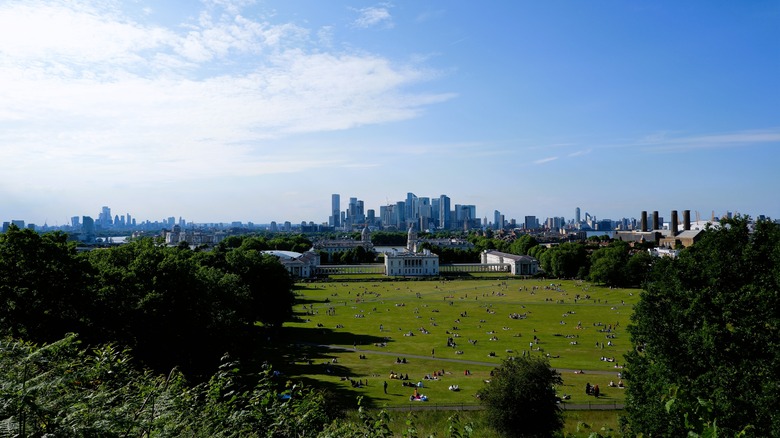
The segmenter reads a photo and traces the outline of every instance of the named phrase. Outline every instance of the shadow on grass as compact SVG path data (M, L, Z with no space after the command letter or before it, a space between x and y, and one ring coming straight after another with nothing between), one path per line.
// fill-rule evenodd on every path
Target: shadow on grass
M350 354L359 355L360 351L340 350L330 349L327 345L354 345L359 346L387 342L383 337L345 332L337 332L327 328L284 327L274 333L272 339L259 345L256 354L266 358L273 364L274 369L281 371L284 375L295 376L295 381L299 381L308 386L318 388L329 392L328 403L335 403L340 409L356 409L359 391L353 390L352 381L366 380L369 376L357 376L349 367L334 361L335 357ZM363 401L363 407L375 408L377 402L366 396ZM339 381L315 378L311 376L329 376Z
M324 299L317 299L305 298L298 296L297 298L296 296L295 304L297 305L301 304L304 305L321 304L325 304L330 302L330 300L326 298Z
M279 333L280 338L279 341L292 346L296 344L315 344L355 346L359 347L373 345L377 343L391 343L393 340L387 340L383 337L364 334L357 334L349 332L337 331L324 327L313 328L303 327L284 327Z

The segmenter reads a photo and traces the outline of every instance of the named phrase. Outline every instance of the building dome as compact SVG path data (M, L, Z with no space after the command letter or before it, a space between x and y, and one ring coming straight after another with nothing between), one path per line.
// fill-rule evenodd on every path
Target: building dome
M407 237L407 250L410 252L416 252L417 238L417 234L415 230L414 229L414 225L410 224Z

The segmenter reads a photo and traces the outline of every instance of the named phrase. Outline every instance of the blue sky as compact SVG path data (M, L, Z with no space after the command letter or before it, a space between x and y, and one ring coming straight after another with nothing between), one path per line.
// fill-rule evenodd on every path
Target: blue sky
M367 209L404 199L407 192L433 197L446 193L454 203L475 204L480 218L498 209L508 218L562 216L572 219L575 206L600 218L638 217L641 211L693 210L705 217L730 211L780 217L780 1L725 2L519 1L240 1L0 1L0 219L62 225L73 215L96 215L103 204L143 220L179 216L192 221L327 221L332 193L364 200Z

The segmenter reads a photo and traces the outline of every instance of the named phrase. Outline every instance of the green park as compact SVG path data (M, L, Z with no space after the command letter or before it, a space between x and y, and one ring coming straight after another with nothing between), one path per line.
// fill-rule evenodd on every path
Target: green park
M625 399L625 392L620 375L624 353L631 348L626 329L639 294L637 289L611 288L577 280L519 279L510 276L489 278L420 280L354 279L345 276L328 281L298 284L294 323L286 323L284 347L279 353L286 361L279 367L293 377L327 388L348 403L355 403L356 396L363 396L363 404L373 408L419 411L431 409L467 409L479 405L479 393L491 378L491 371L505 359L527 355L547 358L563 378L563 385L555 389L563 409L610 409L609 424L616 426L618 413ZM599 396L585 394L586 384L599 386ZM411 399L416 393L426 400Z

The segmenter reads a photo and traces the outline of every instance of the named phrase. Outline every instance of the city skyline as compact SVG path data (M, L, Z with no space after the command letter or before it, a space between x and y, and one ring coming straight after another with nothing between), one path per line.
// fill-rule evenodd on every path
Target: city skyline
M341 194L332 194L327 218L323 220L316 218L294 222L282 217L266 222L257 222L240 218L234 218L218 221L199 221L176 215L167 215L161 218L139 218L128 212L118 213L109 206L102 206L96 215L78 214L70 216L68 221L63 223L39 223L28 221L24 218L0 218L4 230L12 224L20 228L32 227L37 230L65 229L79 231L88 220L91 228L97 227L104 230L117 229L131 230L169 229L176 225L183 227L233 227L244 226L264 228L270 226L272 231L276 231L276 226L296 229L300 226L315 227L309 231L342 230L358 230L367 225L381 229L387 228L405 230L413 223L418 230L453 230L489 228L560 229L578 224L587 224L602 229L600 224L606 221L609 229L636 229L643 215L659 215L660 225L652 218L648 219L651 227L662 227L668 225L669 217L674 217L674 212L687 211L689 215L688 220L702 221L717 220L747 213L737 211L707 212L693 211L687 208L660 211L651 207L636 214L629 213L611 217L600 216L578 206L572 210L572 216L558 216L542 214L525 215L520 217L506 216L500 210L486 211L475 205L458 203L446 194L435 197L418 196L412 192L407 192L406 197L380 206L366 206L364 200L349 195L347 204L341 205ZM760 213L749 216L753 219L777 219ZM446 210L447 214L444 223L440 219ZM678 216L678 224L683 222Z
M323 223L332 212L332 194L363 199L368 210L400 199L409 191L431 197L447 193L457 204L477 206L478 217L492 219L494 210L521 222L525 216L573 218L576 205L600 218L636 217L642 210L698 210L705 219L728 211L779 218L780 156L780 26L780 5L776 2L721 3L660 1L651 4L512 1L486 5L470 2L353 2L213 0L198 2L0 1L0 153L0 218L60 226L76 215L95 215L106 205L139 219L160 220L175 215L197 223L300 221Z

